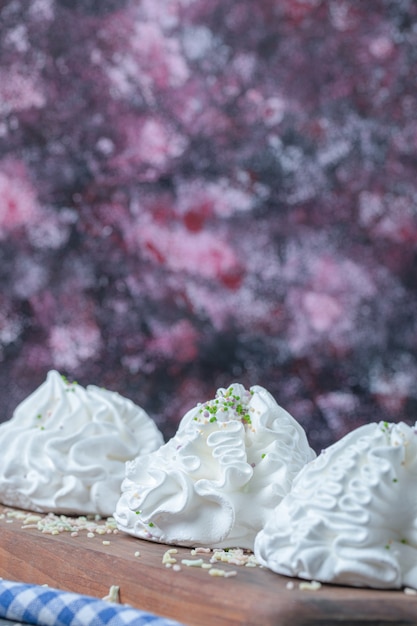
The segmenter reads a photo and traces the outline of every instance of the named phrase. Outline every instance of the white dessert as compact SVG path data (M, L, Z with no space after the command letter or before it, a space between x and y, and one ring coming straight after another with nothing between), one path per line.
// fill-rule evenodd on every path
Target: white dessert
M260 563L280 574L332 583L379 588L417 587L417 429L406 425L381 422L366 425L355 430L324 451L313 461L303 468L295 480L291 491L276 508L255 541L255 554Z
M290 489L293 480L304 464L316 456L309 446L304 430L274 399L264 388L255 385L249 392L240 384L233 384L227 389L219 389L215 399L193 408L183 418L174 437L154 453L127 463L126 477L122 485L122 494L116 508L115 518L119 529L137 537L165 543L192 546L253 548L255 536L263 526L268 515Z
M82 515L88 514L111 515L117 503L124 474L126 461L155 450L164 442L162 436L152 419L140 407L117 393L90 384L86 389L75 383L70 383L56 371L50 371L45 382L16 408L10 420L0 425L0 500L3 504L41 512L49 512Z

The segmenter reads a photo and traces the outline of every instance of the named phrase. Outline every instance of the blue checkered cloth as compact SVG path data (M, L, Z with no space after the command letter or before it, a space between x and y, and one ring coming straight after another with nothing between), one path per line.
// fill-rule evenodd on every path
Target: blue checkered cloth
M135 609L128 606L74 593L36 585L0 580L0 625L3 618L15 622L40 626L180 626L178 622Z

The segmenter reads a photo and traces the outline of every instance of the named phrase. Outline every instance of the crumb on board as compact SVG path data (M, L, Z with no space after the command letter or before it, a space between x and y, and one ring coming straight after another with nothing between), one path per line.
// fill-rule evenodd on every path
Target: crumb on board
M169 548L171 549L166 550L162 558L162 563L167 567L169 567L176 563L176 558L172 555L177 554L178 550L174 548Z
M237 574L236 570L228 571L222 569L216 568L212 568L208 570L208 574L211 576L216 577L222 577L226 578L236 576Z
M57 535L68 532L74 538L83 535L90 539L100 535L103 539L102 544L108 546L111 542L102 536L118 533L117 524L113 517L103 518L98 515L83 515L76 517L51 513L41 514L8 508L0 514L0 519L12 524L14 520L20 521L22 529L35 529L44 534ZM210 576L228 577L237 576L236 570L229 570L218 567L223 564L250 567L261 567L257 561L255 555L250 550L238 548L225 549L204 547L200 546L190 549L191 558L181 559L181 565L177 561L176 555L179 551L175 548L170 548L165 551L162 557L162 564L176 572L181 571L181 566L197 568L206 570ZM138 549L134 553L134 557L139 557L141 553Z
M182 559L181 562L182 564L187 566L188 567L200 567L200 569L204 562L203 559Z
M191 555L194 556L200 554L209 554L211 553L211 549L206 547L199 547L191 549Z
M307 582L300 582L299 585L299 589L303 591L315 591L319 590L322 586L320 582L312 580L313 581Z
M191 549L191 556L202 557L189 559L185 558L181 560L182 565L188 567L199 568L208 570L208 574L213 577L233 577L237 575L237 571L223 569L217 566L224 564L251 567L255 567L259 566L255 556L250 550L245 550L240 548L226 549L200 547ZM168 562L167 567L171 567L167 553L164 556ZM180 571L176 567L174 571ZM206 561L203 557L208 557Z
M407 587L406 586L403 590L404 594L407 595L413 596L417 595L417 590L413 588Z
M99 515L90 515L74 517L60 514L50 513L40 515L29 512L7 508L5 512L0 515L0 520L4 520L7 523L13 523L15 520L21 522L21 529L36 529L44 534L57 535L64 532L69 532L72 537L78 536L82 531L86 532L88 537L92 538L96 535L113 534L118 532L116 522L113 517L103 518Z
M109 589L109 593L101 599L105 601L117 603L121 602L120 601L120 599L119 594L120 590L119 586L113 585L111 585Z

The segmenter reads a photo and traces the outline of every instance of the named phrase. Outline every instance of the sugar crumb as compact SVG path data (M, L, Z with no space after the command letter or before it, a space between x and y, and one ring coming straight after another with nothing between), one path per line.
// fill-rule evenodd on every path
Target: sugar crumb
M413 588L407 587L405 587L403 591L405 595L408 595L413 596L417 595L417 590Z
M299 588L300 590L315 591L321 588L321 583L317 581L312 581L310 582L303 582L299 583Z

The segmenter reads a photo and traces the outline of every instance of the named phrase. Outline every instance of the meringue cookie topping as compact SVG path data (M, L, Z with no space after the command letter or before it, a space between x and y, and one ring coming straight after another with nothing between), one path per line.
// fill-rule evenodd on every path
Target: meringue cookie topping
M255 542L255 554L260 563L281 574L327 582L377 588L398 588L404 585L417 588L417 430L402 423L396 424L381 422L366 425L355 430L320 454L316 459L304 467L295 480L291 491L276 508L264 528L258 535Z
M289 490L293 480L303 465L316 456L309 446L304 430L273 398L263 387L255 386L249 391L236 382L227 389L218 389L215 399L191 409L182 419L175 436L158 450L145 457L139 457L126 465L126 477L122 485L122 494L117 505L115 516L119 529L138 537L166 543L189 546L230 547L253 548L256 533L262 528L268 513L275 507Z
M119 496L126 461L155 450L163 443L163 438L155 424L145 411L117 393L91 385L85 388L75 383L70 383L56 371L50 371L45 382L18 406L10 420L0 425L0 501L4 504L41 512L51 512L67 514L89 514L112 515Z

